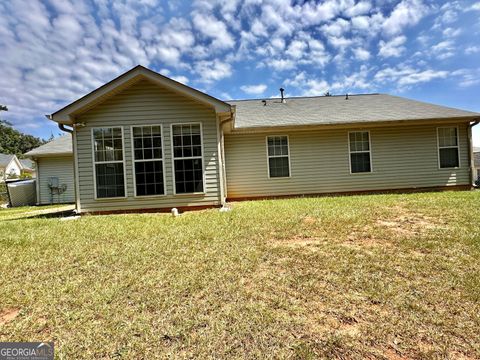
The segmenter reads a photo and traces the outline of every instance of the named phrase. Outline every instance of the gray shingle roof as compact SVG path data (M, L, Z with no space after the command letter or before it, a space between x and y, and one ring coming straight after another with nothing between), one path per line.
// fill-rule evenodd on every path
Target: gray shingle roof
M47 143L28 152L23 155L33 157L38 157L52 155L65 155L73 153L72 146L72 140L71 135L65 135L58 137Z
M28 169L33 170L34 168L34 162L32 160L28 159L19 159L19 161L24 169Z
M476 113L417 101L385 94L369 94L367 95L349 95L349 99L345 101L345 96L328 96L287 98L285 103L281 103L280 99L266 99L268 105L264 106L261 99L228 101L229 104L236 106L235 129L284 126L342 124L391 121L473 117L480 117L480 113Z
M7 154L0 154L0 167L4 168L5 167L9 164L15 155Z

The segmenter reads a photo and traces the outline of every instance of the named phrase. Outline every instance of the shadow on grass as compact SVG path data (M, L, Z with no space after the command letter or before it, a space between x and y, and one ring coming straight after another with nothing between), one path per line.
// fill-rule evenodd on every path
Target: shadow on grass
M30 219L38 219L63 218L67 217L74 216L76 215L74 209L69 209L67 210L61 210L49 212L32 214L30 215L26 215L8 219L4 220L6 221L12 221Z

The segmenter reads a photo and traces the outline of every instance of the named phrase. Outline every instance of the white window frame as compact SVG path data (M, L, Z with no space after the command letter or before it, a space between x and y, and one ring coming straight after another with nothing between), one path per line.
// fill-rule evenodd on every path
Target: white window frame
M167 191L165 171L165 155L164 146L165 140L163 128L163 124L145 124L141 125L130 125L131 143L132 167L133 182L134 188L134 197L143 198L159 197L163 197L167 196ZM137 195L135 162L149 162L151 161L162 161L163 183L163 194L149 195ZM157 158L136 160L135 157L134 136L133 129L139 127L137 128L149 127L153 127L156 126L160 127L161 133L161 145L162 157L161 159Z
M171 159L173 187L173 196L184 196L206 195L206 166L204 158L204 148L203 125L201 122L186 122L184 123L174 123L170 124L170 135L171 155ZM203 190L202 192L184 193L177 194L176 190L175 167L175 160L199 159L199 157L202 161L202 178ZM184 125L200 125L201 149L201 156L183 157L175 157L174 153L173 130L173 126L181 126Z
M348 157L349 163L350 175L356 175L369 174L373 173L372 151L371 139L371 135L370 130L355 130L351 131L348 131L347 135L348 151ZM351 150L350 139L350 134L353 133L359 133L359 132L363 133L366 132L368 133L369 145L369 151L368 149L370 164L370 171L360 172L352 172L351 154L354 153L363 153L368 152L363 150L361 151L353 151Z
M126 199L128 196L127 180L126 171L126 163L125 140L124 126L100 126L98 127L91 127L91 139L92 157L93 173L94 195L94 200L100 201L109 200L119 200ZM112 163L123 163L124 183L124 196L120 197L103 197L99 198L97 197L96 172L96 164L109 164ZM121 128L122 138L122 160L110 161L96 161L95 156L95 144L94 131L97 129L105 129L109 128L113 129L116 128Z
M438 168L439 170L450 169L458 169L461 167L460 148L460 147L459 126L441 126L436 128L437 140L437 150ZM441 167L440 154L440 149L445 149L448 148L457 148L458 162L458 166L456 167ZM439 140L439 129L447 129L449 128L455 128L456 130L457 145L455 146L444 146L440 147Z
M281 134L277 134L275 135L267 135L265 138L266 151L267 169L268 179L276 180L277 179L287 179L291 178L292 175L291 170L291 163L290 159L291 155L290 148L290 144L289 135ZM270 174L270 161L269 163L270 158L286 157L284 156L286 155L276 155L270 156L268 152L268 138L270 138L271 137L286 137L287 139L287 147L288 155L285 156L288 158L289 176L275 177L271 177Z

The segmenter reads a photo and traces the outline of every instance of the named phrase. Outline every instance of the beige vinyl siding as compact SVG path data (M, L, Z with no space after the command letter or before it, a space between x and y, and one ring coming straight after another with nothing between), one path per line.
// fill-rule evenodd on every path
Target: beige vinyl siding
M86 123L85 127L77 129L77 147L79 175L79 187L81 207L81 212L146 209L153 208L163 208L198 205L217 205L221 203L220 194L217 124L216 114L213 109L168 90L160 87L146 80L142 80L79 117L76 121ZM95 127L115 127L122 126L124 134L124 155L126 170L126 189L127 197L119 199L101 199L95 200L93 167L92 162L92 148L91 129ZM205 194L188 195L190 194L173 195L174 186L172 172L171 125L179 123L201 123L203 131L203 164L205 172ZM133 165L131 135L131 126L154 125L162 124L163 156L166 186L166 196L140 197L134 197Z
M66 184L67 186L66 190L60 197L60 202L65 203L71 203L75 202L74 176L73 165L73 156L63 156L61 157L44 157L37 159L37 175L39 184L38 186L39 194L38 198L41 205L50 204L51 202L50 190L48 184L50 177L59 177L59 185ZM58 203L58 196L54 194L54 203Z
M318 193L377 190L458 185L470 185L470 176L468 158L467 124L453 124L459 127L460 169L439 169L436 125L416 125L343 129L300 131L285 132L289 137L291 172L290 178L268 178L268 167L265 140L267 135L278 135L278 131L265 134L225 134L225 157L228 198ZM348 131L370 130L372 172L351 174L349 164Z

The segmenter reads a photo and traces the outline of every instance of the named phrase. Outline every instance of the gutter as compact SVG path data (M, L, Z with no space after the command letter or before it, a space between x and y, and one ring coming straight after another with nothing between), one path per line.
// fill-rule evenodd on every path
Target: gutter
M476 119L473 123L469 123L468 128L468 137L469 155L469 159L471 174L471 183L473 187L477 188L480 187L475 184L477 180L477 175L475 169L473 151L472 130L473 127L480 123L480 119Z

